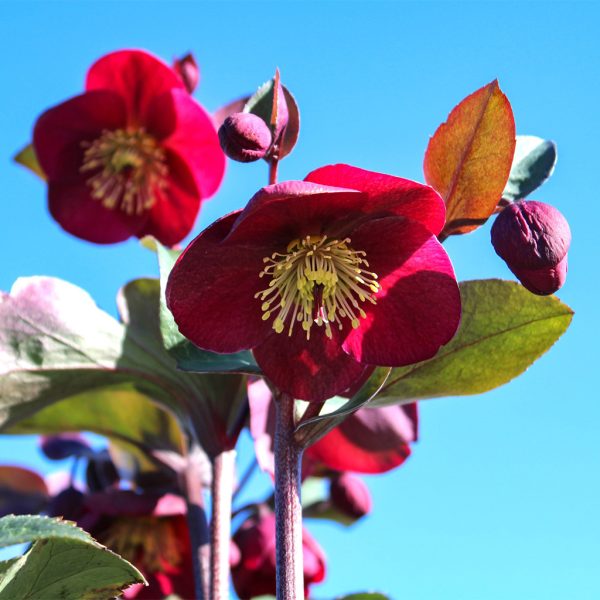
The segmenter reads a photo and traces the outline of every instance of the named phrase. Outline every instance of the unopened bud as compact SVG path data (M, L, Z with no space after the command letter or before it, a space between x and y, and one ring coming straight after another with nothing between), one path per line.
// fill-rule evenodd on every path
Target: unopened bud
M80 435L76 433L66 433L50 436L42 436L40 440L40 448L47 458L53 460L63 460L75 456L84 456L90 451L90 447L86 440Z
M174 60L173 64L173 68L182 80L187 90L191 95L198 85L200 77L199 69L193 55L190 53L179 59Z
M360 478L352 473L344 472L334 478L331 483L330 493L331 501L334 507L346 516L356 519L363 517L371 512L372 502L369 490L365 482Z
M567 254L571 240L571 232L567 221L557 209L545 203L533 201L520 201L507 206L498 216L491 229L491 240L496 253L506 262L508 267L528 290L539 295L546 295L554 293L565 283L567 271Z
M219 130L219 138L222 149L227 156L234 160L241 162L252 162L263 158L270 147L272 140L271 133L266 123L259 116L249 113L234 113L226 118Z

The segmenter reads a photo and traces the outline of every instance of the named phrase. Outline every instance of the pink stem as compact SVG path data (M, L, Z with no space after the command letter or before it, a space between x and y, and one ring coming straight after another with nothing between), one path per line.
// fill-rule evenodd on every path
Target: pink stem
M274 449L275 455L275 504L276 526L276 600L300 600L304 598L302 536L302 511L300 498L301 464L302 448L294 441L294 399L286 394L279 393L276 404L276 424Z
M213 509L211 528L211 557L210 600L227 600L229 596L229 565L231 526L231 514L236 454L235 450L229 450L221 453L214 458L213 463L212 497Z

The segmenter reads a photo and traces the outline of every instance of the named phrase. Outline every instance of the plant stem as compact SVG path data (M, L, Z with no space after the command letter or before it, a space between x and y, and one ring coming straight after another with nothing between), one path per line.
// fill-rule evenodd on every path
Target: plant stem
M278 165L280 161L276 158L271 158L269 161L269 185L277 183Z
M229 596L229 565L231 526L231 512L235 465L236 454L235 450L228 450L217 455L213 461L212 497L213 509L211 528L210 600L227 600Z
M203 496L201 475L198 471L195 462L189 459L184 475L184 482L187 507L187 515L192 555L196 600L208 600L208 578L210 554L209 534Z
M302 512L300 498L300 483L302 449L294 441L294 399L287 394L281 393L277 396L276 409L276 424L274 449L275 455L275 504L276 526L276 600L301 600L304 596L302 538Z

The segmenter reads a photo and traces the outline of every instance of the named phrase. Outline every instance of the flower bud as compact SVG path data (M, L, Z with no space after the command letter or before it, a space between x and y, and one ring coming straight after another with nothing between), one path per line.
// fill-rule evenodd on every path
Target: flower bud
M369 490L364 480L353 474L348 472L344 472L334 477L331 482L330 493L331 502L334 507L343 514L353 519L358 519L370 513L372 506L372 502Z
M219 138L222 150L229 158L241 162L252 162L263 158L270 147L272 140L271 133L266 123L259 116L249 113L234 113L226 118L219 130Z
M234 541L239 550L240 556L239 561L232 568L232 579L237 594L243 600L247 600L256 596L267 595L275 595L276 590L275 517L273 513L262 516L252 517L242 524L234 536ZM307 598L310 584L321 582L325 576L325 556L321 548L307 531L303 529L303 563L305 594Z
M198 66L192 54L189 53L179 59L174 60L173 65L173 69L181 78L187 90L191 95L198 85L200 77Z
M567 254L571 240L571 232L567 221L557 209L545 203L533 201L520 201L509 205L498 216L491 229L491 241L496 252L507 264L510 269L521 282L525 288L535 294L546 295L556 292L565 283L567 271Z
M79 434L75 433L65 433L61 434L48 436L41 436L40 441L40 449L49 460L63 460L73 456L80 456L85 455L90 451L90 447L86 440Z

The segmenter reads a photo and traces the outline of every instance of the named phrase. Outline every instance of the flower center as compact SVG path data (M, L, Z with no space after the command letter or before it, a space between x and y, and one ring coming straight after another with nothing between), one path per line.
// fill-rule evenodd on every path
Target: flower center
M359 318L367 316L359 303L367 301L376 304L375 295L380 289L376 274L365 270L369 265L365 258L366 252L353 250L350 245L350 237L343 240L328 240L326 236L307 236L302 239L296 239L289 244L285 253L277 253L263 259L266 265L259 277L269 276L271 280L267 288L254 295L262 301L262 319L267 320L276 312L272 328L279 334L289 325L287 335L291 336L295 323L300 322L309 340L312 325L324 326L328 337L332 338L331 323L336 323L342 329L342 319L348 319L354 329L359 326Z
M165 163L165 153L152 136L148 135L143 129L118 129L113 131L105 131L95 141L81 143L85 149L81 172L94 172L87 182L92 190L92 197L101 201L106 208L111 209L118 207L129 215L139 215L154 205L158 192L166 186L167 167Z
M102 536L101 542L130 562L137 563L151 573L162 571L168 566L177 566L182 560L180 547L182 542L171 522L165 518L135 517L133 518L119 518L112 523L106 535Z

